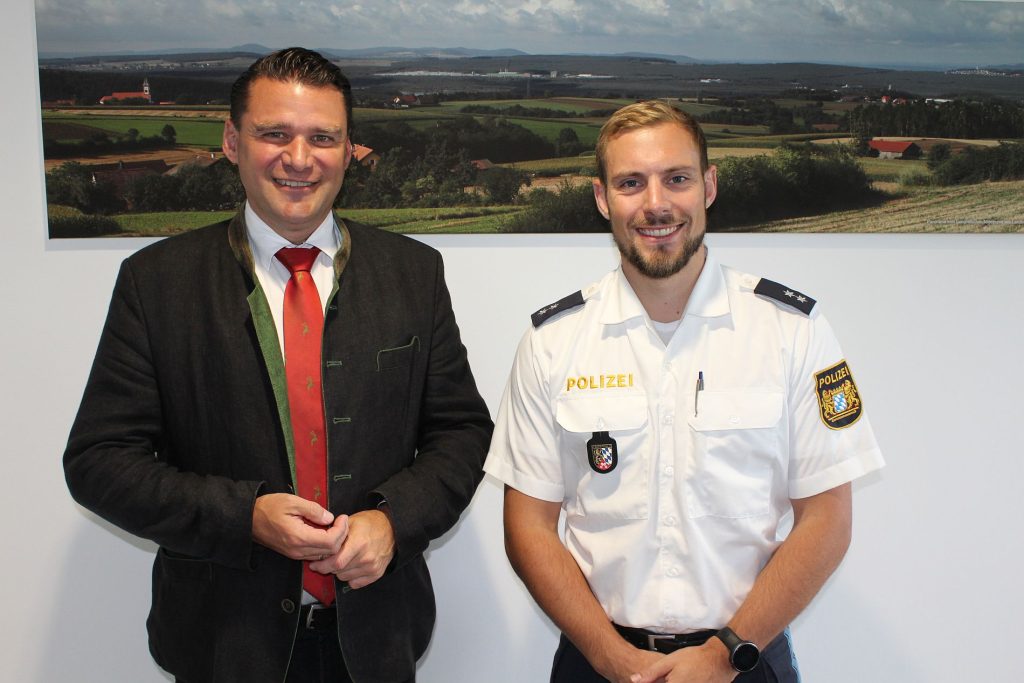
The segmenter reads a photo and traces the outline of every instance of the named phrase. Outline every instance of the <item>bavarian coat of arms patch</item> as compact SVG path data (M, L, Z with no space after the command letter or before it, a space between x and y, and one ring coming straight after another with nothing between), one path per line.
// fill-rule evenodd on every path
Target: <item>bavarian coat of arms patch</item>
M828 428L836 430L848 427L859 419L863 411L860 396L847 362L843 360L836 364L815 374L816 392L822 421Z

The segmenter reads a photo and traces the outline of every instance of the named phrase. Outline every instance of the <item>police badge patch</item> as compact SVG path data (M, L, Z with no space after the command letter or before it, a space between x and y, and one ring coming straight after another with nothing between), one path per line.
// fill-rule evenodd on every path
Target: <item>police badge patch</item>
M591 468L596 472L602 474L610 472L617 466L617 445L614 439L610 437L609 432L594 432L592 438L587 442L588 460Z
M815 374L817 396L822 420L827 427L834 430L845 428L855 423L862 415L862 402L846 360L842 360L837 364Z

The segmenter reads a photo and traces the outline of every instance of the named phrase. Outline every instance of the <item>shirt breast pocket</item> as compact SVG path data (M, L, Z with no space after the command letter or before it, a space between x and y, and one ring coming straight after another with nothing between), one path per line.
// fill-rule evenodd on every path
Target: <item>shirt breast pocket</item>
M648 421L646 396L641 395L619 395L615 396L588 396L564 398L557 403L556 420L560 428L560 448L567 465L566 482L577 481L574 500L567 500L567 513L595 519L622 520L647 519L649 512L649 458L643 433ZM596 472L590 467L587 443L596 432L607 432L616 443L617 465L609 472ZM567 487L567 496L572 490Z
M763 391L708 391L699 393L699 415L689 418L695 453L695 472L686 480L689 491L687 510L691 518L710 516L729 518L745 518L767 515L770 511L773 477L783 467L780 458L780 434L783 399L782 393Z

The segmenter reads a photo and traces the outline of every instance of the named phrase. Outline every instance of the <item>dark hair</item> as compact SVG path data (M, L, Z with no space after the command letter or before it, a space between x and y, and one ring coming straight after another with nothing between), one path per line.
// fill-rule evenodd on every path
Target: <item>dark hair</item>
M352 118L351 84L339 68L317 52L298 47L290 47L269 54L255 61L232 85L230 96L230 118L236 127L240 126L242 116L247 109L249 94L252 82L260 77L281 81L292 81L305 85L317 87L333 87L343 95L347 124L350 134L353 125Z
M598 176L602 182L606 182L606 150L609 142L620 134L641 128L670 123L678 125L691 134L698 147L702 172L707 172L709 165L706 139L698 122L693 116L662 101L656 100L647 100L625 106L614 113L601 128L596 146L596 157Z

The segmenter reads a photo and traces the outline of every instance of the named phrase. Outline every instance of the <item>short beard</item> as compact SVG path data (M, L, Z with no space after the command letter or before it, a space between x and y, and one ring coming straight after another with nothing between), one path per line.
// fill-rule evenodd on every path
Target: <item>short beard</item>
M653 279L662 279L670 277L681 271L699 251L703 244L703 233L697 238L690 237L684 242L682 252L674 260L659 251L654 258L648 261L644 259L634 242L624 243L613 233L616 244L622 256L644 276Z

